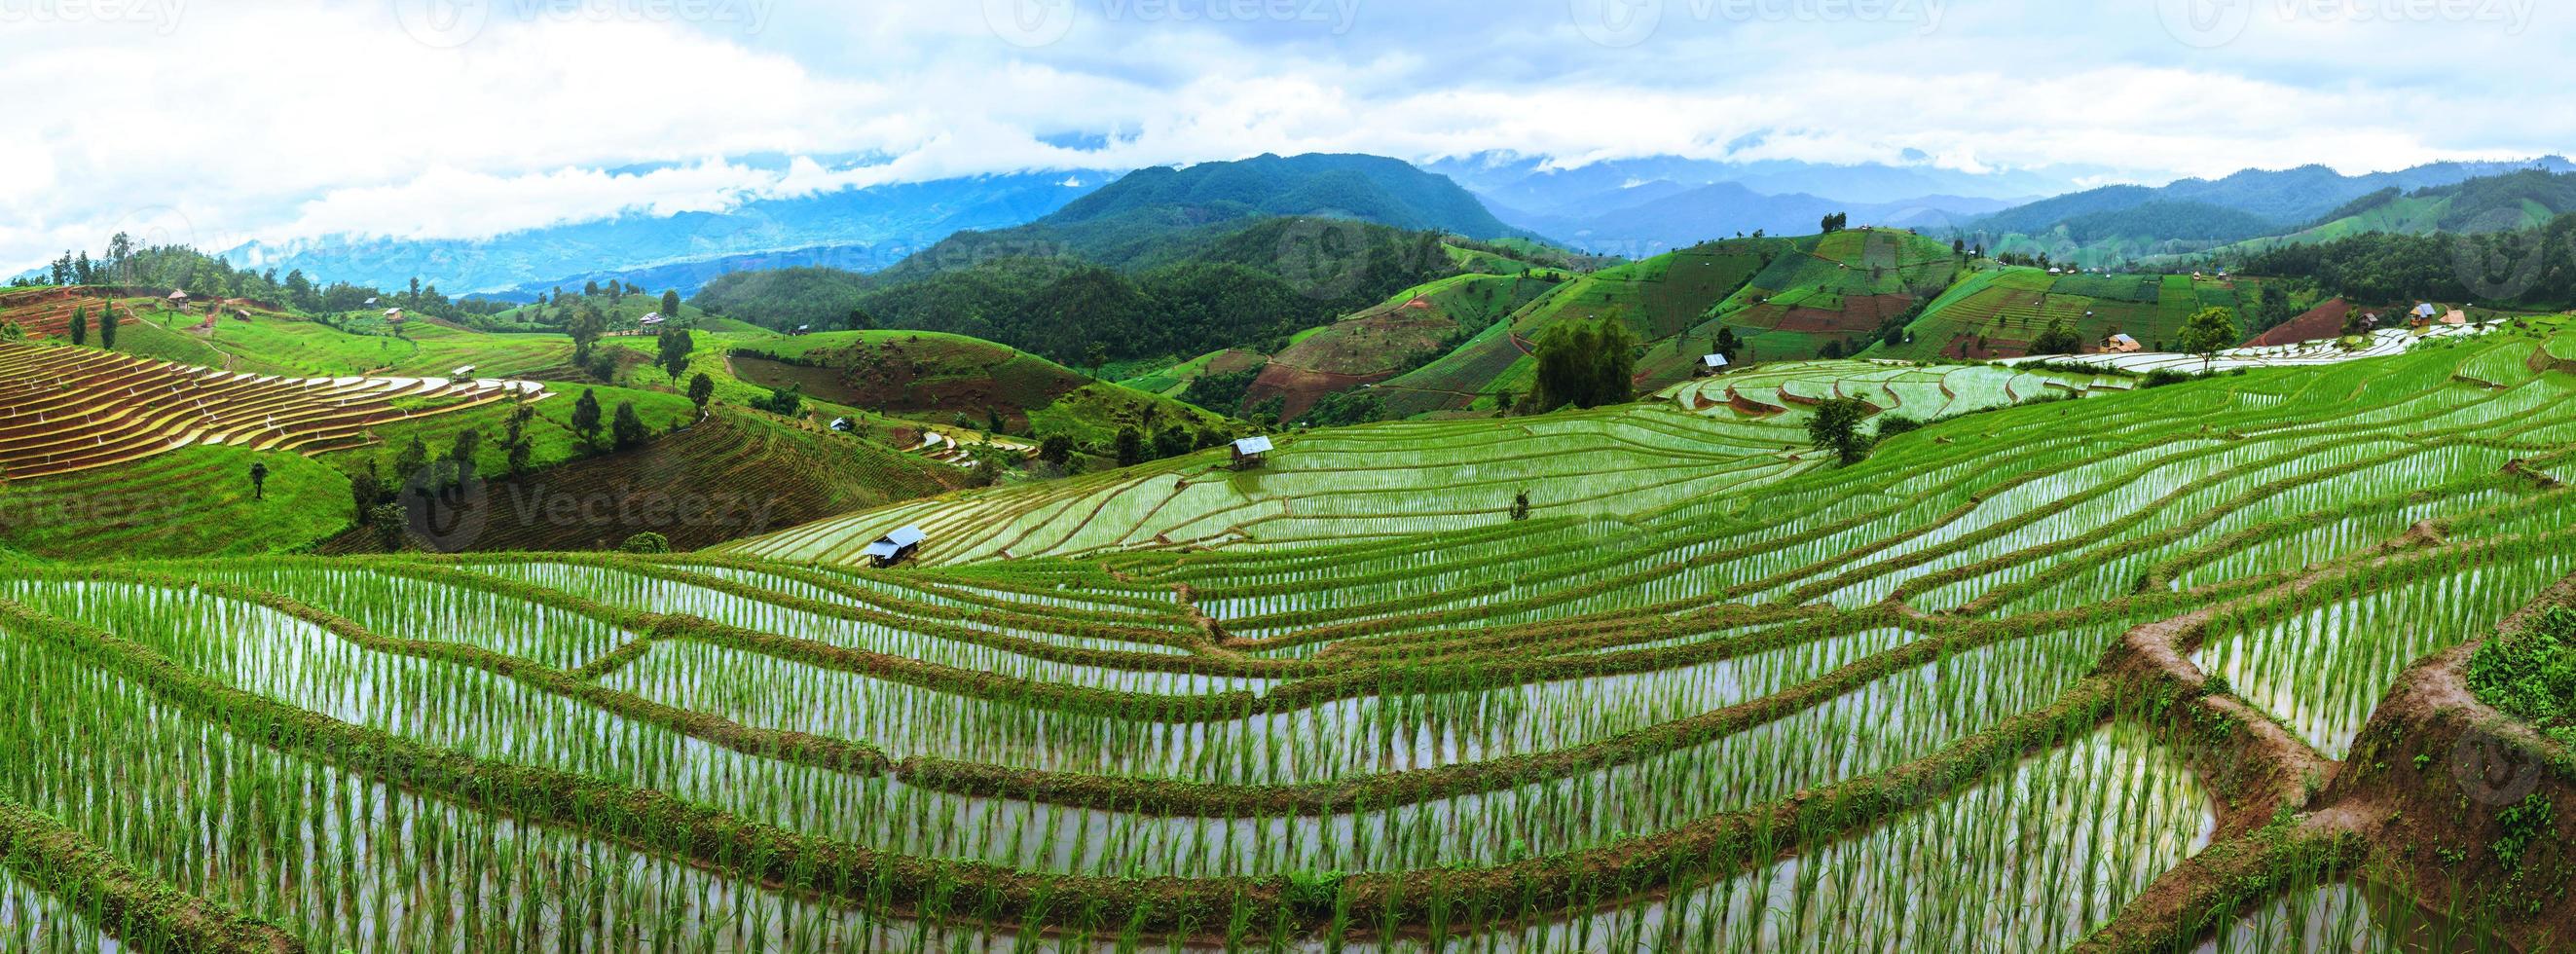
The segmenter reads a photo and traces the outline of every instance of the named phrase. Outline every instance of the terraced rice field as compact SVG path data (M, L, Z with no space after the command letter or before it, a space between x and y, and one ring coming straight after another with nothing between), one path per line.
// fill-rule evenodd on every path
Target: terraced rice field
M0 466L14 478L46 477L132 462L192 445L225 445L267 450L316 452L365 442L367 429L428 414L449 412L545 393L537 384L493 379L369 378L300 379L238 373L139 359L97 349L0 343Z
M1926 421L1989 410L2044 396L2083 395L2134 390L2136 380L2119 376L2020 371L1999 365L1918 366L1883 362L1839 361L1773 365L1692 381L1666 389L1655 396L1685 410L1718 417L1794 414L1829 399L1856 398L1880 411Z
M2576 378L2534 360L2542 340L2505 333L2375 360L2295 368L1976 414L1892 439L1861 465L1826 468L1791 423L1651 405L1529 419L1393 424L1287 438L1264 471L1227 472L1209 457L896 506L695 554L234 559L0 570L0 741L1 833L17 849L0 855L0 936L43 950L102 950L105 935L229 950L1269 950L1654 951L2278 949L2295 936L2382 950L2427 935L2363 885L2381 848L2333 825L2309 768L2344 754L2404 665L2470 640L2576 571L2576 491L2527 476L2576 454ZM931 531L918 565L860 568L855 549L905 523ZM1969 391L1927 370L1854 366L1826 387Z

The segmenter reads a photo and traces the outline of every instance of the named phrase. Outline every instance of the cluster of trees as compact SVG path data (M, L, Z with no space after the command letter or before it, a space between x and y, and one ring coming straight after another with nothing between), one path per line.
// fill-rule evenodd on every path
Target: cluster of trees
M2034 355L2069 355L2081 353L2085 346L2080 335L2066 326L2062 318L2052 317L2042 333L2033 340L2029 352Z
M2540 228L2469 235L2368 233L2321 244L2284 245L2251 257L2241 264L2247 273L2305 279L2320 291L2362 302L2383 303L2434 301L2551 305L2576 301L2576 261L2568 250L2576 248L2576 216L2559 216Z
M772 270L735 272L721 275L701 288L692 302L706 312L733 317L778 330L791 330L801 326L822 329L841 327L871 286L871 278L858 273L825 267L796 267Z
M102 307L98 322L98 347L114 351L121 318L112 302ZM74 346L86 345L90 336L90 318L86 307L77 307L69 323L69 337Z
M1585 408L1625 403L1633 399L1633 380L1638 340L1634 331L1615 319L1596 322L1565 322L1549 328L1536 343L1537 374L1536 411L1541 413L1570 405Z
M280 275L276 269L258 270L232 267L227 261L183 245L141 246L127 233L117 233L97 258L85 251L68 251L37 275L12 279L12 285L103 286L155 291L175 288L196 298L241 299L289 307L312 314L353 312L375 307L400 307L423 316L469 324L513 307L510 303L481 297L454 300L414 277L405 288L390 291L344 283L324 284L298 269Z
M1201 450L1222 446L1229 441L1223 434L1205 428L1194 430L1175 424L1155 430L1133 426L1122 427L1114 437L1112 454L1120 467L1127 467L1151 461L1181 456ZM1062 464L1064 459L1051 459L1060 450L1065 460L1070 459L1071 441L1058 435L1041 444L1040 460Z
M1240 371L1222 374L1204 374L1192 380L1180 397L1184 402L1224 414L1232 414L1240 410L1249 390L1259 377L1263 369L1258 366Z
M622 451L638 446L651 435L631 401L620 401L603 428L602 409L593 390L586 388L574 405L571 421L572 429L586 447L596 450L603 445L602 437L603 429L607 434L606 446Z
M1847 212L1835 212L1823 217L1820 224L1820 232L1824 234L1830 234L1848 229L1849 216Z
M1005 256L954 268L918 268L869 278L817 267L728 276L710 285L693 300L702 309L774 328L843 328L853 311L884 328L951 332L996 341L1078 368L1109 360L1198 353L1234 345L1276 351L1290 334L1377 303L1402 290L1456 272L1435 233L1410 233L1360 223L1309 224L1307 220L1275 219L1219 231L1161 232L1146 250L1123 250L1107 265L1060 255Z

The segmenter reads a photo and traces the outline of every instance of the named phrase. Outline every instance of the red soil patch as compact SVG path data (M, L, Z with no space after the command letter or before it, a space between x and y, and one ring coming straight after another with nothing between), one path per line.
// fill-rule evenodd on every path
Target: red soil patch
M1728 405L1738 412L1750 415L1767 415L1785 413L1787 408L1755 401L1742 395L1733 388L1727 390Z
M1246 406L1259 404L1276 397L1282 401L1281 419L1291 419L1303 414L1326 396L1386 380L1396 376L1390 371L1361 375L1343 374L1288 366L1277 361L1266 366L1246 393Z
M2309 341L2327 340L2340 337L2348 317L2355 307L2341 297L2329 301L2304 314L2270 330L2252 340L2248 345L2260 347L2291 345Z

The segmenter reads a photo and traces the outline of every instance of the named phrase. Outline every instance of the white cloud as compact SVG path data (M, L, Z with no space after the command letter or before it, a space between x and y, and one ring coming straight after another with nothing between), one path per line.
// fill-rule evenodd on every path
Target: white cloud
M704 20L652 12L690 8L647 0L491 0L489 20L463 44L421 43L405 30L396 0L296 0L235 4L168 2L173 19L0 22L0 88L12 90L12 133L0 138L0 264L29 265L70 247L97 247L119 222L147 218L208 248L338 233L457 239L640 210L715 209L748 198L1023 169L1117 168L1330 149L1429 159L1500 150L1556 157L1560 165L1652 155L1835 162L1904 161L1909 149L1963 171L2059 165L2128 170L2114 178L2154 178L2322 162L2349 171L2547 152L2576 133L2576 116L2528 107L2565 98L2567 82L2541 69L2489 77L2460 63L2553 61L2566 44L2539 24L2280 19L2265 2L2237 40L2205 48L2172 39L2152 11L2022 0L1948 0L1938 25L1697 15L1728 6L1671 0L1655 33L1628 47L1591 44L1560 0L1287 5L1327 17L1226 23L1155 13L1210 1L1073 0L1080 14L1056 43L1027 48L996 38L977 1L913 0L791 5L764 0L710 0ZM1065 133L1109 136L1096 152L1047 144ZM791 156L783 171L722 157ZM810 156L882 156L856 169Z

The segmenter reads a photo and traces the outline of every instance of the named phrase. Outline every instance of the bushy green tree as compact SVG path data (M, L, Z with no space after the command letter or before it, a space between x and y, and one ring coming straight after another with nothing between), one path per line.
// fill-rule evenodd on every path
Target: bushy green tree
M89 325L88 313L86 307L76 308L69 326L69 336L72 343L77 346L87 344Z
M1839 463L1847 466L1866 458L1870 440L1860 433L1860 427L1870 414L1870 406L1856 398L1827 399L1819 405L1809 423L1810 439L1816 448L1834 453Z
M615 449L626 450L639 445L649 433L631 401L620 401L615 408L611 430Z
M1552 327L1541 336L1537 349L1539 407L1547 411L1570 405L1584 409L1632 401L1636 336L1625 324L1612 320L1596 322L1569 322Z
M693 376L688 387L687 396L695 404L699 411L703 413L714 395L716 385L710 376L703 372Z
M2043 331L2032 343L2030 353L2036 355L2067 355L2080 353L2082 349L2082 339L2066 326L2062 318L2052 317Z
M2234 346L2240 338L2233 314L2227 308L2203 308L2187 322L2181 332L2180 347L2187 353L2199 355L2204 358L2204 372L2211 367L2217 352Z
M1071 458L1075 450L1074 443L1069 437L1060 434L1047 436L1041 443L1038 456L1042 462L1059 466L1066 464Z
M590 389L585 389L574 405L571 421L572 428L585 444L596 446L603 428L602 409L594 392Z
M1114 456L1120 466L1125 467L1140 464L1146 459L1146 443L1142 433L1133 427L1124 427L1116 435L1114 445Z
M621 552L637 554L667 554L673 551L669 541L664 535L648 531L634 534L621 543L619 548Z
M676 385L689 366L694 348L694 338L688 331L674 327L667 327L657 335L657 351L656 364L664 370L672 383Z

